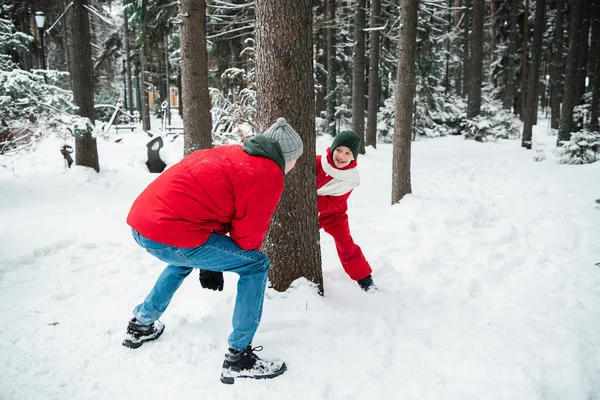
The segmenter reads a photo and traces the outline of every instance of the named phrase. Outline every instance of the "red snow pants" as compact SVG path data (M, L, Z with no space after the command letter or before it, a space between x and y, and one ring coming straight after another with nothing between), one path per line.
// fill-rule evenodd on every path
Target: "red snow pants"
M335 242L338 255L342 265L345 271L353 280L357 281L366 277L371 274L372 270L361 249L353 240L351 236L348 221L348 217L346 213L336 213L332 214L319 214L319 220L320 228L333 237Z

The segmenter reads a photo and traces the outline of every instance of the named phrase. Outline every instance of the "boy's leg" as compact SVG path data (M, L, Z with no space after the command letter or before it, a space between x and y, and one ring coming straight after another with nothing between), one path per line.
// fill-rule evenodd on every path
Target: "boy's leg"
M338 255L341 263L346 273L354 280L358 281L370 275L372 270L361 249L354 241L350 233L347 214L341 212L340 214L328 215L319 217L320 226L324 229L324 231L332 236L335 242Z
M232 321L233 329L228 341L230 347L236 350L244 350L252 341L261 320L268 270L270 265L267 256L256 250L242 250L230 237L220 234L213 233L209 239L204 245L191 249L181 249L185 257L190 261L190 265L207 270L236 272L239 276L236 300Z

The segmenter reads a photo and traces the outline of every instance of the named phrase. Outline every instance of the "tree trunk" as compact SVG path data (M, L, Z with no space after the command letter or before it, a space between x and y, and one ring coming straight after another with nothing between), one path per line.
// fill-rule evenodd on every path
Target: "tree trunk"
M521 145L527 149L531 149L532 145L532 129L535 119L537 111L538 86L541 58L543 34L545 30L545 22L546 0L536 0L536 9L533 41L532 48L532 58L531 67L529 71L526 105L526 112L524 116L524 125Z
M564 8L565 0L556 0L556 13L554 34L553 43L552 65L551 69L550 86L551 128L558 129L559 125L561 110L561 102L563 85L564 51L564 19L565 13Z
M514 101L515 77L515 55L517 52L516 46L517 30L518 6L518 0L511 0L510 15L510 29L507 59L507 69L506 74L507 74L505 98L503 104L505 109L512 110Z
M170 73L169 48L169 41L168 43L169 35L169 31L168 28L165 34L165 55L164 53L165 61L165 76L166 86L167 116L167 120L166 122L169 126L171 123L171 101L170 78Z
M312 0L283 1L275 0L256 0L256 57L257 85L259 90L257 120L259 128L265 129L279 117L284 117L303 139L304 153L293 170L286 178L286 188L274 216L263 247L271 262L269 277L275 290L285 291L295 279L304 277L316 284L322 295L323 289L315 184L316 180L316 145L314 110L312 44Z
M592 92L591 115L590 129L593 131L598 131L598 114L600 102L600 0L594 0L592 11L592 34L590 52L591 58L591 65L592 77L591 82Z
M579 44L578 65L575 101L575 105L581 104L583 95L586 91L586 80L587 74L589 41L590 21L591 7L593 0L584 1L581 26L581 40Z
M124 7L124 48L126 64L126 74L127 96L127 102L126 107L130 113L133 112L133 103L134 105L133 96L132 73L131 63L131 59L129 43L129 37L128 18L127 7Z
M88 118L94 125L94 83L89 18L85 0L73 0L73 5L66 15L69 32L69 43L68 50L69 54L71 83L75 105L79 108L79 115ZM75 145L76 156L75 163L82 166L94 168L99 173L99 161L96 140L88 128L84 131L76 132Z
M365 8L366 0L355 0L356 8L355 12L354 37L354 42L352 90L352 128L361 139L359 154L365 154L365 135L364 131L365 109L365 37L366 17Z
M462 92L462 69L459 64L454 64L457 66L454 68L455 80L455 86L456 94L460 96ZM462 7L462 0L455 0L455 12L454 19L455 29L458 33L462 22L462 14L464 14L459 11ZM456 57L460 57L460 44L456 44L456 50L457 52ZM457 42L460 43L460 41Z
M400 9L400 26L398 52L398 69L397 86L395 98L396 114L394 126L392 178L392 205L398 202L407 194L412 193L411 182L411 150L413 107L415 92L415 72L417 21L418 15L419 0L401 0Z
M473 31L471 45L471 61L470 65L471 75L471 80L468 101L467 118L471 119L480 114L483 73L483 53L484 31L485 5L484 0L473 0Z
M327 0L327 41L326 45L327 59L327 79L326 112L327 132L332 136L336 136L336 126L335 109L337 105L337 59L336 61L337 54L335 45L336 27L335 15L336 1L334 0Z
M470 26L471 14L469 8L470 8L471 0L464 0L464 4L463 25L463 79L462 96L467 96L469 92L471 75L470 68Z
M381 4L380 0L371 0L371 7L370 28L372 29L370 33L370 56L368 102L366 141L366 145L376 148L377 144L377 115L379 107L379 81L380 35L378 30L373 30L380 26L380 8Z
M181 27L181 58L182 80L182 96L185 109L183 121L184 135L184 155L187 155L198 149L212 148L212 127L210 109L211 107L208 88L208 63L206 41L206 0L182 0L180 4L180 12L183 16Z
M142 33L142 43L143 41L140 57L140 65L141 69L140 74L140 82L141 110L141 115L143 130L147 132L151 130L151 126L149 104L149 97L148 90L146 87L146 71L148 67L146 62L147 56L147 50L148 44L145 38L145 28Z
M521 74L520 78L519 113L520 119L524 121L526 98L527 100L527 87L528 65L529 64L528 60L529 38L528 40L529 32L528 22L529 14L529 0L526 0L524 12L524 21L523 36L521 56Z
M563 95L563 102L557 142L557 146L562 146L562 142L570 140L571 134L573 130L573 115L574 107L578 99L576 97L577 87L576 89L578 73L577 75L579 45L581 41L581 28L583 5L584 0L570 0L569 5L569 14L568 47L565 76L565 81Z

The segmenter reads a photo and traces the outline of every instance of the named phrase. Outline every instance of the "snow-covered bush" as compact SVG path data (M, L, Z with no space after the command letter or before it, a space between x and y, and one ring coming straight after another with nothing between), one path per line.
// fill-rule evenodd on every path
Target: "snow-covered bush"
M557 148L556 150L560 163L573 164L586 164L593 163L600 160L600 132L582 131L572 133L570 140L561 142L562 146Z

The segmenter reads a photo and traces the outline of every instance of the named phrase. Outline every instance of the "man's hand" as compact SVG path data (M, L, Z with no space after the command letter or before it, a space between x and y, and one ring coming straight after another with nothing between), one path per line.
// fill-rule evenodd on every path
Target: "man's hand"
M202 287L206 289L222 291L224 286L224 280L222 272L217 272L206 270L200 269L199 275L199 279Z

